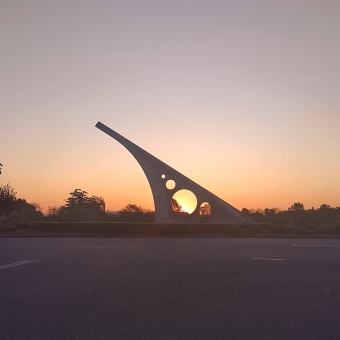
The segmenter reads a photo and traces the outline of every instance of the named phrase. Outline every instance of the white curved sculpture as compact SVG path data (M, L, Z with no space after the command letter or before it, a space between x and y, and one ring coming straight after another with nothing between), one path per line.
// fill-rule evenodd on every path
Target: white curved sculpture
M149 182L153 196L155 208L155 223L200 223L200 205L204 202L208 202L210 206L210 223L227 224L250 224L255 222L252 219L207 190L183 175L149 153L100 122L97 122L96 127L116 140L124 146L136 159L142 168ZM197 196L197 206L193 213L186 215L175 212L172 208L171 200L174 193L182 189L186 189L191 191ZM168 189L165 183L169 180L173 180L176 184L173 189Z

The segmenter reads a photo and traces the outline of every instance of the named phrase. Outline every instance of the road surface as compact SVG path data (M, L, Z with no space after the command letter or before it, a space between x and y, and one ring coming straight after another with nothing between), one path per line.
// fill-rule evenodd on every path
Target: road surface
M340 339L340 240L294 239L178 238L0 238L0 340L31 339L38 340L97 339L285 339Z

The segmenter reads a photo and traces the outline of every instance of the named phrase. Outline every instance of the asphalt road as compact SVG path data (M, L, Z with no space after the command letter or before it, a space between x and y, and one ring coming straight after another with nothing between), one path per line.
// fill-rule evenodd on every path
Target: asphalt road
M292 239L161 238L1 238L0 246L0 340L26 339L62 340L73 339L239 339L340 339L340 240Z

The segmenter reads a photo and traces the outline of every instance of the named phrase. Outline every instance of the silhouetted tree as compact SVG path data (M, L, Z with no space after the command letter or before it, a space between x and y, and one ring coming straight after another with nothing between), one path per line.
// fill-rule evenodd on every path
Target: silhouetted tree
M331 209L330 205L325 204L321 204L319 209L322 211L326 211L330 209Z
M155 212L147 209L143 209L142 207L135 204L129 204L117 212L113 218L115 221L124 222L138 222L147 223L154 222L155 218Z
M46 217L49 219L55 220L59 220L59 215L58 217L59 212L59 208L55 206L49 206L48 208Z
M188 215L189 213L183 210L181 205L180 205L176 199L172 198L171 201L172 209L176 212L181 214Z
M10 213L15 209L16 193L9 183L5 185L0 184L0 216L4 213L6 214L5 215L9 217Z
M35 203L29 203L24 199L19 198L15 202L14 206L14 210L11 218L14 223L27 223L34 222L42 220L44 216L39 205Z
M66 200L66 207L77 207L86 206L88 202L88 198L89 199L87 195L88 194L86 191L79 189L75 189L74 191L70 193L71 196L67 199Z
M135 204L129 204L117 212L118 217L117 215L119 221L134 222L141 222L143 213L143 209L142 207Z
M320 204L319 213L321 218L331 218L333 215L333 209L329 206L331 205L323 204L321 206ZM335 214L335 210L334 208L334 212Z
M182 211L182 207L179 204L177 200L172 198L171 201L172 209L176 212L180 212Z
M243 211L241 212L250 216L252 213L249 209L245 208L244 208L240 211Z
M256 210L243 208L242 211L247 214L251 217L256 221L260 223L273 223L284 224L307 225L333 225L340 224L340 207L332 207L327 204L323 204L317 209L313 208L306 210L301 202L296 202L286 210L281 211L276 208L271 209L267 208L263 210L259 209Z
M38 203L33 202L31 203L30 204L35 207L36 211L38 211L42 212L42 208L41 207Z
M278 213L280 212L280 209L276 208L268 209L270 208L265 208L264 211L264 215L267 217L273 217Z
M105 200L101 197L93 196L89 197L87 192L80 189L76 189L70 193L70 197L66 199L66 205L56 209L54 208L53 214L55 218L68 221L74 222L79 221L95 221L106 220L107 216L105 212Z
M2 174L2 166L3 166L0 162L0 174Z
M304 205L302 203L298 202L294 203L290 208L289 206L288 211L300 212L305 210L304 207Z
M258 209L251 214L253 215L251 215L254 220L258 222L263 222L265 221L264 216L265 218L264 211L263 209Z
M92 196L90 197L89 197L86 205L88 209L95 211L97 211L105 213L105 202L103 198L102 197Z

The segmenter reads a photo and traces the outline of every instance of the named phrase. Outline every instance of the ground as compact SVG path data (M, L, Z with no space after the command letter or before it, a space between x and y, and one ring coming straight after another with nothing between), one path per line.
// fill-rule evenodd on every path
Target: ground
M0 340L33 339L213 339L340 339L340 240L264 239L190 238L0 238Z

